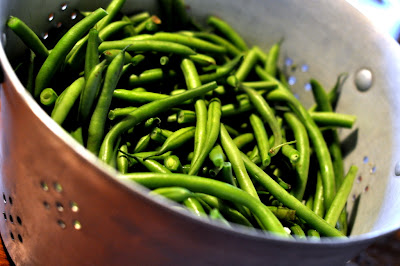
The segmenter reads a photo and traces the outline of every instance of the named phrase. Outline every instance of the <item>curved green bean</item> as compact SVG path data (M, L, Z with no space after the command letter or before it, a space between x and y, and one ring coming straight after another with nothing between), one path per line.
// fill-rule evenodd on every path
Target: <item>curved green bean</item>
M238 33L226 22L221 19L214 16L210 16L207 20L207 23L215 28L224 35L225 35L227 39L231 41L236 47L242 51L244 51L248 49L247 45L246 43Z

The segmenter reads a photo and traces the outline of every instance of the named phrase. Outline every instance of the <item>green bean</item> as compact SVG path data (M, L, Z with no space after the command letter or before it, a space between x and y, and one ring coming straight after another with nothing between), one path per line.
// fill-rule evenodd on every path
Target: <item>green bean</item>
M101 84L103 70L106 68L106 61L104 60L94 67L86 81L85 86L81 93L78 111L78 120L84 122L88 120L90 116L90 112L92 112L92 107Z
M278 206L268 206L268 207L275 216L277 216L278 219L283 220L291 221L295 220L296 216L295 215L296 211L284 207Z
M133 56L131 60L131 64L134 66L136 66L145 59L145 56L141 54L136 54L138 55Z
M138 153L144 151L148 146L150 142L151 136L150 138L150 134L147 134L145 135L139 139L135 147L133 152L136 153Z
M150 16L149 12L145 11L141 12L137 14L130 16L129 18L133 24L141 23L143 21L149 18Z
M277 89L283 89L289 91L290 91L289 87L286 86L275 78L275 77L271 75L262 68L261 66L257 65L255 67L255 73L258 75L261 80L266 81L275 82Z
M237 180L233 175L233 171L232 164L229 162L224 162L222 166L221 173L222 171L222 176L225 182L232 185L236 187L238 187L238 184Z
M160 195L173 201L178 202L182 202L186 199L194 195L193 194L193 193L185 188L176 186L172 187L163 187L155 189L151 191L150 191L149 195Z
M83 131L82 127L78 127L78 128L70 132L70 134L77 142L83 146L84 144L83 135Z
M196 113L194 111L186 110L181 110L177 115L177 122L180 124L191 123L195 123L196 121Z
M291 192L293 196L295 196L298 200L302 200L306 186L308 178L309 167L310 153L310 148L309 141L306 129L300 120L292 113L285 113L284 117L294 134L296 141L296 147L299 152L299 159L296 165L297 178L296 183Z
M138 92L129 90L121 89L115 89L113 93L112 97L116 99L119 99L132 104L139 103L146 103L151 102L169 97L168 95L164 94L149 92Z
M250 115L250 122L253 129L254 134L257 144L261 159L261 164L263 168L264 168L270 164L271 160L271 158L269 154L270 146L269 148L268 136L263 122L260 117L253 113L253 114Z
M189 197L183 201L183 204L193 213L197 216L202 217L206 216L206 211L205 213L204 209L201 204L198 200L192 197Z
M306 236L303 230L300 226L301 225L295 224L293 224L290 228L291 232L295 235L296 238L301 239L305 239L306 237Z
M127 107L123 108L116 108L112 110L109 111L108 116L109 119L112 120L118 119L118 118L127 116L129 114L138 108L136 107Z
M58 97L57 93L51 88L47 88L43 90L40 95L40 101L43 105L48 106L53 106L55 103Z
M151 159L144 159L139 157L135 157L135 159L139 162L149 171L155 173L160 173L167 174L172 172L169 170L163 165L155 160Z
M316 124L320 126L337 127L352 128L357 118L356 116L352 115L338 113L334 112L325 111L323 112L310 112L310 115Z
M248 48L245 42L237 32L226 22L221 19L214 16L210 16L207 20L207 23L215 28L220 32L239 49L243 51L247 50Z
M160 144L164 144L165 140L166 142L167 137L166 137L162 134L162 130L160 128L156 127L157 128L154 128L150 135L151 140L155 141ZM162 154L160 153L156 153L156 155L158 154Z
M320 234L318 233L319 232L313 229L309 229L307 232L307 236L313 238L318 238L318 239L320 238Z
M82 78L79 78L63 91L57 99L51 114L51 118L60 125L64 124L63 123L76 101L79 97L84 87L85 83L84 77L80 77Z
M217 80L224 77L228 75L236 68L238 64L240 64L243 59L243 55L239 55L233 59L225 64L217 68L215 72L199 75L199 78L202 83L206 83L208 82Z
M159 126L161 122L161 119L157 117L154 117L147 119L144 125L145 128L152 128L156 126Z
M196 37L198 38L207 40L212 42L223 47L225 47L227 53L232 56L236 56L240 54L242 52L227 40L222 37L212 33L206 32L198 32L182 31L178 33L188 36Z
M344 236L343 234L330 225L324 220L307 207L302 204L301 202L291 195L278 184L266 173L260 168L252 162L246 155L242 153L242 158L247 170L249 171L249 174L271 193L274 197L287 207L296 211L296 215L322 234L326 236Z
M195 100L196 124L195 134L194 151L194 157L191 163L191 167L198 158L200 154L201 149L203 148L206 143L207 117L207 108L204 99L200 98ZM193 62L189 59L183 59L181 63L181 69L183 73L188 90L190 90L201 85L202 84L199 77L197 70Z
M225 128L223 124L221 124L220 136L221 140L222 147L232 165L234 172L240 187L242 189L258 200L260 200L252 182L247 172L243 162L240 157L240 152L229 135Z
M279 58L280 48L282 40L277 43L276 43L270 48L265 66L265 69L268 74L275 77L277 73L277 62Z
M196 54L197 53L187 46L177 43L169 42L165 41L151 40L137 40L133 41L129 40L117 40L115 41L106 41L102 42L99 46L99 52L101 53L107 50L116 49L122 49L129 45L131 45L127 49L128 52L158 52L178 54L178 55L187 56Z
M209 159L213 162L214 166L221 169L226 159L226 156L223 151L221 146L219 145L215 145L213 149L210 151L209 155Z
M210 103L209 106L207 122L206 133L206 139L203 146L199 146L199 152L197 158L194 152L194 157L191 164L191 168L188 174L191 175L196 175L203 164L208 155L213 148L218 138L220 130L221 108L221 103L219 99L213 98Z
M248 111L252 110L254 107L248 99L242 99L244 100L240 100L237 104L233 103L224 105L221 107L222 115L224 117L234 116Z
M155 40L165 41L182 44L198 51L209 53L224 53L226 52L226 48L222 46L218 45L212 43L195 37L191 37L183 35L177 33L159 32L153 35Z
M267 95L267 100L277 101L286 101L289 105L299 117L305 126L309 134L312 143L315 149L315 152L319 163L324 189L324 193L325 207L329 208L335 194L335 182L332 162L327 145L320 130L312 119L307 111L295 97L295 96L285 89L278 89L271 92Z
M109 24L114 18L120 10L126 1L127 0L112 0L109 4L106 9L106 12L109 14L106 16L97 23L96 26L97 30L101 30Z
M89 78L89 76L92 71L95 67L95 66L99 64L99 59L98 50L99 40L98 42L99 33L95 28L91 28L89 32L88 42L87 45L85 59L84 75L86 82Z
M124 145L121 145L117 154L117 170L122 174L126 174L128 171L128 167L129 161L122 152L128 152L128 148L126 144L122 144Z
M15 34L23 41L26 46L30 49L39 57L44 59L48 57L49 53L48 49L45 46L41 41L39 37L26 25L23 21L16 17L10 16L10 17L7 21L7 26L11 29L12 29Z
M74 45L83 35L88 30L102 18L108 14L104 10L99 8L90 15L79 22L72 27L58 42L44 62L37 75L35 83L35 89L34 96L38 98L41 92L50 82L52 78L55 74L63 62L68 53Z
M176 74L176 72L172 70L166 71L160 68L155 68L153 69L149 69L144 71L138 76L134 74L131 75L129 79L129 85L132 86L136 86L150 83L162 80L162 79L174 77Z
M168 151L174 150L180 147L193 138L195 133L195 127L185 127L187 128L182 128L176 131L170 136L166 139L161 148L157 151L156 151L154 155L159 155Z
M149 34L142 34L134 36L124 38L124 39L121 40L125 41L130 41L147 40L151 40L153 39L153 35Z
M135 29L136 34L138 34L147 29L148 31L149 23L151 23L155 25L161 24L161 21L157 16L153 15L152 16L143 21L136 26ZM151 32L151 27L150 30Z
M244 81L250 72L252 70L258 59L258 57L254 48L252 48L245 54L244 58L236 72L235 71L234 77L232 76L228 78L228 83L234 86L235 82L240 82Z
M300 158L300 154L298 150L297 150L293 147L290 145L283 145L281 149L283 155L289 159L292 164L297 164Z
M120 152L126 156L129 160L130 165L132 166L139 163L136 159L138 159L137 158L149 160L148 159L159 161L162 161L167 157L171 155L171 152L167 152L161 155L153 156L154 155L154 151L142 152L140 152L132 154L126 153L120 150Z
M322 183L321 174L319 171L317 174L317 179L315 192L314 201L312 209L315 213L321 217L324 217L325 212L324 201L323 185Z
M229 227L231 227L230 223L229 223L219 211L219 210L215 208L211 210L209 214L210 219L213 220L218 221L225 225Z
M246 82L242 82L242 85L246 87L249 87L255 90L263 90L267 93L272 90L276 89L278 87L276 83L275 82L267 81L250 81Z
M167 56L161 56L160 59L160 65L163 66L164 66L168 65L169 61L169 57Z
M216 62L214 58L210 56L203 54L198 54L194 55L190 55L189 58L191 60L195 63L196 63L202 66L216 65Z
M122 51L119 49L110 49L112 50L107 50L103 52L104 57L107 62L109 63ZM129 53L125 52L124 55L124 64L127 64L131 62L132 58L132 57Z
M102 89L95 108L91 117L88 129L87 149L96 155L99 153L100 147L104 136L105 126L107 116L111 103L113 92L116 87L119 80L123 65L124 61L124 54L125 50L122 50L119 55L115 57L108 67L105 75L104 82Z
M250 101L251 101L262 118L268 124L272 131L274 138L274 147L276 147L282 143L282 136L281 129L278 123L278 121L273 111L269 105L261 95L256 91L252 89L247 87L241 86L242 89L246 92L249 97ZM273 156L279 151L279 148L273 150L273 152L268 155ZM259 150L261 152L260 147Z
M164 159L164 166L169 170L172 172L181 172L182 170L182 166L179 157L175 155L170 155Z
M128 17L124 15L121 19L123 21L128 23L124 28L123 26L123 31L125 36L132 36L136 35L136 32L134 27L133 24L129 18L130 17Z
M271 212L268 208L255 198L244 191L222 182L202 177L190 176L182 174L170 174L148 173L132 173L124 175L117 176L122 179L128 179L134 181L151 189L153 188L173 186L179 186L184 187L193 192L198 192L207 194L245 206L257 217L265 228L273 233L276 233L283 237L287 237L288 236L282 225L276 217Z
M244 133L234 138L233 141L239 150L240 150L246 145L250 143L254 140L254 134L250 133Z
M335 226L336 222L337 222L342 211L347 201L347 199L350 193L358 170L357 166L352 165L349 170L342 183L330 207L327 211L325 217L325 219L329 225Z

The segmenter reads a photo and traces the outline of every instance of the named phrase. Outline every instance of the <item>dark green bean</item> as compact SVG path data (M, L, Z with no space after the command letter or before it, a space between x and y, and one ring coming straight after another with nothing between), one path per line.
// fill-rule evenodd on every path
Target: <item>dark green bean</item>
M98 44L99 46L99 33L95 28L91 28L93 29L90 29L89 34L87 46L86 50L85 59L84 76L86 81L88 80L90 75L92 71L99 63Z
M104 135L105 128L105 124L107 119L107 115L111 104L113 92L116 87L121 75L121 73L124 61L124 54L125 50L122 50L119 55L115 57L108 67L105 75L104 82L102 89L95 108L91 117L88 129L87 149L96 155L99 153L100 148Z
M271 158L269 154L270 146L269 148L268 136L263 122L260 117L255 114L251 114L250 117L250 121L254 134L257 144L261 159L261 164L263 168L264 168L270 164L271 160Z
M277 73L277 62L279 58L280 49L281 43L283 41L279 41L279 42L274 44L270 49L268 53L267 62L266 60L265 68L266 72L272 76L275 77Z
M240 157L240 152L229 135L223 124L221 124L220 136L222 147L232 165L233 169L239 185L241 189L242 189L258 200L260 200L252 182L247 172L243 161Z
M215 28L225 36L229 40L239 49L243 51L247 50L248 48L245 42L239 34L226 22L221 19L214 16L211 16L207 19L207 23Z
M136 182L149 188L149 189L162 187L179 186L186 188L193 192L198 192L207 194L245 206L255 215L266 229L281 236L286 237L288 236L282 225L272 212L259 201L244 191L222 182L202 177L190 176L182 174L170 174L148 173L132 173L124 175L117 176L122 179L128 179Z
M187 128L182 128L176 131L170 136L168 137L162 146L158 151L156 151L154 155L159 155L168 151L177 149L193 138L195 134L195 127L185 127Z
M109 24L114 18L120 10L126 1L127 0L112 0L109 4L106 9L106 12L109 14L106 16L96 24L96 28L100 31L101 30Z
M36 69L35 64L37 60L36 58L36 54L31 50L30 55L28 71L26 84L25 87L28 92L29 92L32 96L34 92L35 80L35 73Z
M324 201L324 197L323 186L320 172L318 172L317 175L317 179L315 192L314 201L312 209L315 213L321 217L324 217L325 213Z
M128 152L128 147L126 144L122 144L124 145L121 145L117 154L117 170L122 174L126 174L128 171L129 162L128 158L126 158L125 154L121 152Z
M26 25L23 21L16 17L10 16L10 17L7 21L7 26L11 29L12 29L14 33L16 33L19 38L23 41L26 46L30 49L39 57L44 59L48 57L49 53L48 49L45 46L41 41L39 37Z
M115 89L113 93L112 97L116 99L119 99L132 104L141 103L146 103L151 102L169 97L171 97L165 94L164 94L149 92L138 92L129 90L121 89Z
M123 108L116 108L112 110L109 111L108 116L109 119L112 120L118 119L118 118L127 116L129 114L138 108L136 107L127 107Z
M124 27L123 26L123 31L125 36L130 36L128 37L136 35L136 32L134 27L133 24L129 18L130 17L128 17L124 15L121 19L122 21L127 22L129 23Z
M169 42L165 41L151 40L137 40L133 41L129 40L118 40L114 41L106 41L102 42L99 46L99 52L101 53L107 50L116 49L122 49L130 45L127 49L128 52L155 52L172 53L180 55L187 56L196 54L197 53L187 46L177 43Z
M324 196L325 204L326 208L329 208L335 194L335 179L334 175L332 162L330 154L326 143L321 132L318 127L315 123L310 116L308 112L295 97L295 96L285 89L278 89L271 92L267 95L267 100L278 101L286 101L289 105L299 117L305 126L308 132L313 145L315 149L315 151L319 164L323 182L324 188Z
M60 39L47 58L40 69L37 75L35 83L35 91L34 96L38 98L41 92L50 82L52 78L55 74L63 62L68 53L72 48L77 41L95 24L107 14L103 9L99 8L90 15L82 20L76 24Z
M51 88L47 88L43 90L40 95L40 101L43 105L48 106L53 106L55 103L58 97L57 93L52 89Z
M274 112L264 98L256 91L250 88L243 86L240 87L246 92L249 97L250 101L251 101L262 118L268 124L271 129L274 136L274 141L273 152L268 155L273 156L279 151L279 148L275 148L282 143L282 136L281 129L278 122L277 118L275 116Z
M93 108L92 108L97 94L101 85L102 75L103 72L106 67L106 61L104 60L94 67L86 81L85 86L81 93L78 111L78 121L86 122L89 118Z
M169 170L163 165L157 161L152 159L144 159L140 157L136 157L135 159L139 162L149 171L155 173L162 173L167 174L172 172Z
M51 118L56 122L61 125L63 124L63 123L76 101L79 97L84 87L85 83L84 77L80 77L82 78L79 78L75 81L67 88L63 91L57 99L51 114Z
M129 85L132 86L137 86L154 82L162 80L166 78L170 78L175 76L176 72L172 70L166 71L160 68L153 68L155 69L151 69L143 71L139 76L134 74L131 75L129 79Z
M236 115L252 110L254 107L248 99L242 99L244 100L240 100L237 104L235 103L228 104L224 105L221 107L222 115L223 117L227 117Z
M236 72L235 71L234 77L232 76L228 78L228 83L234 86L236 82L240 82L244 81L258 60L258 57L253 47L252 49L248 50L246 54L245 53L244 58Z
M357 118L356 116L352 115L338 113L334 112L325 111L323 112L310 112L310 117L314 120L316 124L320 126L337 127L352 128Z
M326 236L334 236L343 237L344 235L333 227L307 207L301 202L291 195L278 184L266 173L249 159L245 154L242 154L242 158L245 165L251 176L255 179L262 185L277 199L281 202L287 207L296 211L297 216L305 221L311 226L322 234Z
M243 55L239 55L233 59L225 64L217 68L215 72L199 75L199 78L202 83L206 83L208 82L217 80L226 76L230 74L240 63L243 59Z
M249 87L253 89L258 91L262 90L266 92L264 93L267 93L272 90L276 89L278 87L276 83L275 82L267 81L249 81L247 82L242 82L242 85L246 87Z
M357 174L358 168L357 166L352 165L349 170L342 183L330 207L327 211L325 215L325 219L327 223L333 226L335 226L340 216L345 205L346 205L347 199L350 193L355 179Z

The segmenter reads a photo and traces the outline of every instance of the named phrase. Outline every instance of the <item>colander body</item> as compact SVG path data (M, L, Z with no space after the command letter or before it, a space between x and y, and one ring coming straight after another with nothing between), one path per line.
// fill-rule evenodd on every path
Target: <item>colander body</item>
M397 207L400 203L400 179L395 176L394 170L399 158L399 110L400 96L397 89L400 84L400 48L390 37L376 31L370 22L344 1L256 0L245 1L241 0L229 1L218 0L186 1L190 13L200 21L211 14L220 16L234 26L250 45L258 45L265 50L284 37L280 65L290 62L300 66L291 72L294 81L293 88L305 105L311 105L312 96L305 85L311 77L315 77L326 87L332 86L340 73L346 72L350 75L342 90L337 111L357 115L358 119L354 130L341 130L346 170L352 163L360 167L359 177L349 198L348 210L351 215L352 234L349 239L285 240L273 235L236 226L232 230L177 210L172 203L162 199L148 197L146 188L114 178L116 172L104 165L77 143L45 114L23 87L12 70L9 60L21 54L26 47L4 26L9 15L20 17L42 37L60 22L65 26L71 24L71 15L78 10L92 10L100 6L105 7L109 1L75 1L61 2L44 0L40 1L0 1L0 29L4 49L0 47L0 57L4 73L1 92L0 185L3 201L1 205L0 230L4 243L14 262L23 265L85 264L92 265L127 264L219 264L242 265L261 264L284 265L302 264L307 265L341 265L378 238L399 228L400 214ZM125 2L123 12L130 13L141 10L157 11L157 1L132 1ZM354 82L362 68L372 73L372 87L366 91L359 91Z

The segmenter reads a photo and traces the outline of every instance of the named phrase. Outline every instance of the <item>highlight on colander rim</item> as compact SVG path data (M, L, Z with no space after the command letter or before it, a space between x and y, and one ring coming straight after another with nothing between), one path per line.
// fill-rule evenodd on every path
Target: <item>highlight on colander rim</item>
M400 49L395 41L375 28L370 21L345 1L322 1L311 3L296 0L272 1L212 1L178 0L140 1L130 0L56 2L58 1L4 1L0 3L1 42L0 55L3 77L1 91L0 192L2 196L0 230L5 247L16 264L88 264L105 265L121 263L182 264L259 264L266 263L289 265L301 260L308 265L336 265L345 263L370 244L400 227L399 201L400 183L399 122Z

